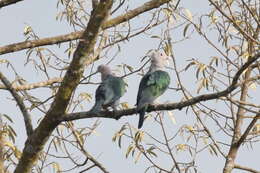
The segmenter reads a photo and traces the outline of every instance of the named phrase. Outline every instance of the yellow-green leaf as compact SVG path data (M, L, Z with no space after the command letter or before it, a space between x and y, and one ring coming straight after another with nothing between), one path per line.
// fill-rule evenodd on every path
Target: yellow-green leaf
M171 120L173 124L176 124L176 120L174 116L172 111L167 111L168 115Z
M59 172L61 172L61 168L59 164L55 162L53 162L52 165L53 168L55 172L61 173Z
M193 20L193 18L192 14L189 9L184 9L185 16L191 21Z
M184 28L183 32L183 36L186 37L188 29L189 28L191 24L189 22Z
M134 162L137 163L138 162L140 158L142 153L140 152L142 151L139 151L136 157Z
M258 89L257 88L257 87L256 83L252 82L254 83L251 83L249 87L254 90Z
M127 158L130 152L135 149L135 146L131 145L130 144L126 152L126 158Z

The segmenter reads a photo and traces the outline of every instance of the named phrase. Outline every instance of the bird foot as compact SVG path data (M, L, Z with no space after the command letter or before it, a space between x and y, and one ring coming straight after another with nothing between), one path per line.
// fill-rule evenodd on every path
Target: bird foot
M118 120L122 117L117 115L116 117L116 112L118 111L115 107L113 110L113 117L117 120Z
M114 116L115 120L119 120L121 117L119 116Z
M147 106L156 107L157 104L158 106L158 103L153 103L155 102L151 103Z

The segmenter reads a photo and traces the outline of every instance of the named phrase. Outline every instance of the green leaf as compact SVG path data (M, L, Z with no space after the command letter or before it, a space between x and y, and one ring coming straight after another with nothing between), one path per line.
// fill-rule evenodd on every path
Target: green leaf
M130 144L126 152L126 158L127 158L130 152L135 149L135 146L131 145Z
M185 15L188 19L189 21L193 21L193 17L191 12L189 11L191 10L185 9L184 8Z
M197 64L193 61L191 62L185 67L185 71L189 70L187 69L189 68L193 65Z
M59 164L55 162L54 163L53 161L52 166L55 172L60 173L61 172L61 168Z
M133 67L126 64L125 63L125 67L131 72L133 72Z
M161 39L161 37L156 35L152 35L154 36L151 36L151 38L154 38Z
M192 24L188 23L184 28L183 32L183 36L186 37L186 36L189 26Z
M122 135L120 135L118 140L118 144L121 149L122 139Z
M150 148L145 151L152 156L158 157L156 156L158 155L154 152L152 151L156 149L154 146L151 146Z
M212 144L209 145L210 147L211 154L216 154L214 155L218 156L217 150L215 149L215 145L214 147Z
M5 117L6 119L12 123L13 123L13 120L6 114L0 114L1 115Z

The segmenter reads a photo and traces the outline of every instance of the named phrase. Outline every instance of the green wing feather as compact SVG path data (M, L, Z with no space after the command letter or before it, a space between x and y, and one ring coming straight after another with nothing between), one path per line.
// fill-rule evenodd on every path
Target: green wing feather
M149 104L154 101L154 100L165 92L168 87L170 83L170 77L168 73L164 71L159 70L151 73L147 73L142 79L140 83L139 88L137 99L137 110L139 114L139 119L138 128L141 128L143 124L144 118L144 116Z
M166 90L168 87L170 83L170 77L168 73L164 71L159 70L151 73L147 73L142 79L140 83L139 88L137 99L137 106L140 100L143 96L156 98L163 94Z
M96 102L92 109L93 112L97 112L101 110L101 107L107 107L112 105L119 99L123 96L126 91L125 84L125 83L122 78L109 75L99 86L97 89L95 94L95 98Z
M109 86L108 87L112 88L113 92L113 99L112 97L111 102L114 102L124 95L125 91L126 93L126 89L125 85L126 85L122 78L118 77L117 77L111 76L113 77L109 77L108 80L109 80L108 83Z

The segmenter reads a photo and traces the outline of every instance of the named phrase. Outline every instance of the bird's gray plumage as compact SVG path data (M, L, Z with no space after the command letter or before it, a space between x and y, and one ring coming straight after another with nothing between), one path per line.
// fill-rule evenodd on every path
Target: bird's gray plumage
M120 98L122 97L126 90L125 87L125 83L122 78L118 77L117 77L113 74L112 73L109 67L105 65L100 65L97 71L101 73L101 78L102 82L98 87L96 90L95 97L95 104L91 110L90 111L94 113L98 113L103 109L108 109L106 108L111 107L115 110L117 106L119 103Z
M144 116L149 104L152 104L155 100L157 98L163 94L166 90L168 87L170 83L170 77L168 73L164 71L164 68L168 59L168 57L165 53L161 53L157 51L153 51L151 55L151 65L149 71L143 77L140 82L139 87L137 98L137 111L139 114L139 119L138 128L141 128L143 124L144 118Z

